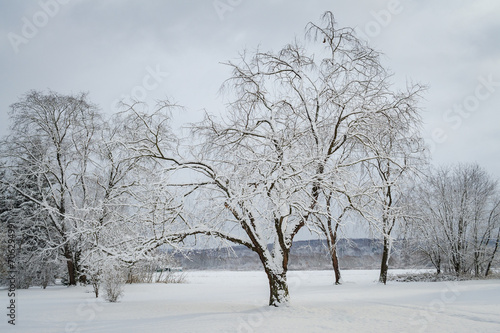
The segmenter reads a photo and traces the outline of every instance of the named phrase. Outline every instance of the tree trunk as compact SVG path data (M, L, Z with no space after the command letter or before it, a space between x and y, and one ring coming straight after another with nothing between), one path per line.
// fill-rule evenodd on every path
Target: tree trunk
M494 261L495 255L499 247L500 243L500 228L499 228L496 241L495 244L495 246L493 250L490 258L488 262L487 266L485 270L485 274L484 275L485 277L489 275L493 261Z
M382 259L381 264L380 274L379 278L379 282L386 284L387 280L388 265L390 254L390 241L388 237L389 236L384 236L383 249Z
M270 269L266 268L266 272L269 281L270 291L269 306L273 306L277 307L286 304L289 300L289 294L286 276L286 271L279 273L274 272Z
M286 247L282 246L276 242L275 246L280 248L274 248L274 255L272 255L268 249L257 242L255 242L256 245L253 249L258 255L268 278L270 294L269 299L269 306L273 306L277 307L288 303L289 299L289 293L287 281L287 271L289 251Z
M480 254L479 251L475 251L474 256L474 273L475 277L479 277L481 272L480 258Z
M76 277L75 266L73 261L73 257L71 252L67 246L65 246L64 255L65 259L66 257L67 267L68 273L69 285L76 285Z
M71 258L67 259L67 267L68 271L69 285L76 285L76 278L75 273L74 264Z
M437 259L436 265L437 275L441 274L441 259L440 254Z
M456 259L453 265L455 273L458 276L460 276L461 272L461 268L460 261L462 259ZM458 255L457 256L458 258Z
M340 225L340 222L344 214L348 210L345 207L343 211L340 215L336 221L334 229L332 226L332 218L330 214L327 221L328 231L324 230L332 261L332 264L335 276L335 285L340 285L341 276L336 248L337 242L337 235L338 229ZM327 200L327 205L328 211L330 211L330 207L331 193Z
M97 280L93 280L92 283L94 293L96 298L100 297L99 296L100 281Z
M331 245L330 253L331 253L332 264L335 275L335 285L339 285L341 284L340 279L341 281L341 275L339 267L339 263L336 248L336 243L335 243Z

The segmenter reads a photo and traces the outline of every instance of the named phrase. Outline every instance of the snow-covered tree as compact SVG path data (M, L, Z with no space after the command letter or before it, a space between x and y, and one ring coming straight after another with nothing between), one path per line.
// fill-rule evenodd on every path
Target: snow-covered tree
M78 211L79 217L75 223L75 233L81 240L81 265L93 284L98 284L99 278L102 272L102 265L111 260L135 261L134 252L135 240L139 237L137 233L140 228L141 221L136 219L135 215L137 203L135 197L137 189L141 183L149 181L147 174L140 174L142 166L137 158L132 157L123 144L124 139L127 135L123 121L118 115L101 125L100 131L96 135L96 139L99 143L94 147L92 168L88 169L85 192L87 205Z
M2 150L3 172L1 182L11 195L11 202L2 216L15 223L18 237L19 258L27 286L37 283L46 284L47 278L56 273L46 272L48 268L57 268L57 264L64 260L70 285L76 284L79 275L86 275L95 286L97 296L100 277L104 272L102 266L111 260L131 265L148 256L157 247L169 242L171 238L161 236L178 218L179 203L163 185L154 163L139 158L124 145L135 135L130 132L125 119L118 115L109 121L105 120L94 105L89 102L86 95L67 96L52 92L45 93L32 91L21 98L19 102L12 105L11 119L13 124L10 135L3 140Z
M290 248L297 233L316 216L329 214L321 193L343 189L339 184L351 181L342 177L343 170L377 157L363 152L371 151L364 146L378 145L372 135L374 126L389 128L414 119L416 110L414 103L421 89L417 84L402 92L393 91L389 81L390 75L380 63L379 54L357 38L350 28L337 29L333 15L327 11L323 17L323 25L309 24L304 41L295 41L276 52L243 53L239 63L228 63L233 73L223 86L229 100L226 115L220 119L210 116L192 128L196 136L190 139L200 144L190 144L187 149L177 148L170 131L165 126L169 121L163 111L148 115L132 109L130 113L138 127L133 130L142 134L132 145L139 154L165 162L169 172L188 172L192 181L179 181L178 186L186 189L186 196L196 198L194 218L185 234L205 234L219 237L247 247L258 255L269 280L270 294L269 304L275 306L286 303L289 298L286 278Z
M414 233L421 251L427 255L435 266L438 273L444 270L450 271L458 275L471 273L477 276L483 276L488 274L498 249L500 230L500 203L498 183L489 176L486 171L476 164L460 164L453 167L435 169L425 180L418 192L419 208L417 212L419 218L413 225Z
M43 250L54 250L66 260L69 283L75 285L78 272L78 261L79 249L78 240L71 236L76 222L67 217L85 205L85 174L90 162L90 152L92 141L98 122L98 114L95 106L88 102L86 95L66 96L51 92L46 93L31 91L10 107L12 124L10 135L3 142L2 155L11 180L10 187L33 206L32 213L36 217L28 220L24 219L23 228L31 230L42 230L35 236L38 242L43 242Z
M366 191L367 198L365 207L361 208L371 227L381 234L383 239L383 246L379 282L386 284L393 239L392 233L399 224L412 217L413 204L410 196L415 184L415 180L419 175L419 171L425 164L425 146L419 132L420 121L418 117L404 121L400 121L396 126L389 126L379 131L374 131L372 140L376 141L377 145L371 145L374 154L377 158L364 163L365 174L368 181L367 185L373 189ZM415 105L409 105L413 109Z

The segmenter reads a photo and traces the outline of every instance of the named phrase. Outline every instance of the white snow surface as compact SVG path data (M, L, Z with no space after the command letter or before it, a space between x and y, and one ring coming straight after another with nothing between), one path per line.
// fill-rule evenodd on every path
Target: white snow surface
M187 271L188 284L144 284L126 285L124 296L118 303L107 303L101 298L96 300L89 287L69 287L58 286L17 291L16 326L7 324L6 307L8 303L7 290L1 290L1 306L4 310L0 324L0 332L93 332L285 332L500 332L500 280L448 282L416 282L412 283L390 282L385 286L376 282L378 275L377 271L352 270L343 272L343 285L333 286L333 271L290 271L288 275L291 302L287 306L272 308L268 306L268 288L266 274L260 271ZM403 273L392 269L392 273Z

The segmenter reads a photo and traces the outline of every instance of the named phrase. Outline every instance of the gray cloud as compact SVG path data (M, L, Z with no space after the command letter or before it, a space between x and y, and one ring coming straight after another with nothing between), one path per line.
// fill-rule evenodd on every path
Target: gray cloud
M301 1L265 0L167 1L156 0L140 1L110 1L58 0L16 1L0 0L0 70L3 79L0 83L0 133L6 133L9 106L30 89L51 89L63 93L89 91L91 99L107 112L112 112L114 100L143 91L148 102L170 96L188 108L180 117L184 122L199 119L202 107L213 113L222 111L222 101L217 95L218 88L228 74L228 69L220 63L237 57L243 49L277 49L297 36L301 36L308 21L316 21L325 10L332 10L341 26L355 27L368 38L373 46L385 53L384 63L394 71L396 85L402 85L410 78L430 85L423 106L426 135L433 146L435 160L441 164L456 161L478 161L499 177L500 117L500 86L496 88L465 117L453 111L455 105L463 104L469 96L473 96L479 83L478 78L492 76L494 81L500 83L500 23L500 3L495 0L463 1L431 1L401 0L397 6L401 11L384 17L394 2L383 0L328 1L324 0ZM49 20L25 43L19 44L17 54L9 39L9 32L21 36L25 20L32 22L35 17L42 24L44 11ZM157 81L147 81L153 89L144 89L144 80L157 69L162 73ZM57 12L51 17L43 7L56 1L68 3L58 5ZM441 130L446 139L432 140L435 130ZM214 5L226 4L222 11Z

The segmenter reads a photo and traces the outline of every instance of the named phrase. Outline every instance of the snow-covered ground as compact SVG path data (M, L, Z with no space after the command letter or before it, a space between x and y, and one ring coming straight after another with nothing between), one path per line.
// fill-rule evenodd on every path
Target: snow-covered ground
M0 332L121 332L352 332L500 332L500 280L449 282L426 282L406 283L390 282L386 286L376 283L377 271L343 271L343 284L339 286L332 285L332 271L289 271L291 302L289 306L278 308L267 307L268 291L266 276L263 272L196 271L187 273L188 284L150 284L126 285L124 296L119 303L107 303L102 299L95 300L90 287L51 287L45 290L38 288L18 290L17 300L16 327L7 324L6 309L7 304L6 290L1 290L1 304L4 314L0 324Z

